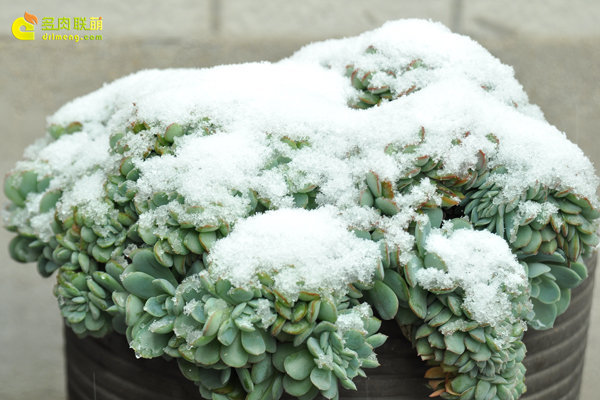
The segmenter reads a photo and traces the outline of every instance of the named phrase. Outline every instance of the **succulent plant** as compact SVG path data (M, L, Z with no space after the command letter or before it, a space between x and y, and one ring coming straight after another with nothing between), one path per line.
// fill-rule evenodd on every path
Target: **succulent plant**
M239 135L238 119L259 111L249 106L236 114L219 114L215 110L253 103L245 99L227 104L236 88L230 88L225 101L215 93L218 108L194 99L185 119L178 113L148 114L142 98L119 106L104 104L96 117L73 121L80 109L51 123L44 143L6 177L4 191L11 204L6 207L5 226L17 234L9 245L11 257L20 262L37 262L39 273L46 277L57 271L55 292L65 323L79 335L101 337L113 331L123 334L139 358L176 358L183 375L198 385L201 396L208 399L279 399L285 392L300 399L339 398L339 388L356 389L355 378L378 366L375 351L387 338L379 332L381 320L394 320L430 367L425 376L435 396L450 399L517 399L524 393L525 328L549 329L569 305L571 291L588 276L583 260L598 246L598 202L579 181L557 183L540 172L521 189L515 183L520 177L502 145L516 143L510 135L478 131L441 132L433 122L413 121L397 135L386 136L393 125L375 123L402 112L401 106L434 90L441 63L422 54L405 54L397 59L376 36L373 45L335 60L318 59L322 72L301 65L310 76L344 84L351 94L344 102L344 116L357 115L356 124L367 118L376 136L339 136L340 145L330 141L336 126L301 125L294 114L282 123L260 115L257 134ZM345 246L311 258L311 247L291 261L275 251L271 259L254 260L254 251L268 253L268 220L258 220L255 242L241 240L234 270L244 271L251 263L274 265L269 272L253 271L244 283L232 272L215 277L215 247L233 237L244 221L290 209L305 209L307 214L295 214L301 220L325 210L343 222L341 231L359 242L340 236ZM473 269L463 261L494 247L501 255L486 263L488 284L502 300L492 318L484 318L475 305L469 285L457 278L454 264ZM376 252L376 263L368 254L358 260L354 278L338 288L308 284L310 277L293 275L306 260L316 270L330 266L344 283L345 272L334 266L360 244ZM511 81L476 81L475 87L523 119L533 110ZM80 165L76 155L67 166L42 152L80 145L102 149ZM487 246L455 259L434 246L443 240L464 246L466 236ZM287 244L289 248L328 239L309 229ZM283 65L246 66L241 75L263 68L281 78L292 72ZM276 108L275 91L258 99ZM504 83L511 88L509 98L494 89ZM277 223L292 232L298 229L283 218ZM156 81L152 71L139 88ZM150 105L149 109L171 109L170 104ZM247 77L243 80L252 96L255 88ZM283 285L282 273L295 278ZM192 93L180 88L183 100ZM510 276L501 285L496 276ZM112 117L102 115L108 109L115 113ZM314 99L310 92L301 99ZM187 77L177 85L187 86Z

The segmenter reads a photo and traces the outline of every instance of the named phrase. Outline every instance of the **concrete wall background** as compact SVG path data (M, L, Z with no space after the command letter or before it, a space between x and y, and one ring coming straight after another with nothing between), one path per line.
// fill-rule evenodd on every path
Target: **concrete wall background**
M186 0L130 2L111 0L92 4L82 1L65 2L36 0L20 3L1 0L0 7L0 112L1 129L0 170L5 174L20 157L24 148L44 132L45 118L68 100L87 93L116 78L143 68L200 67L224 63L281 59L309 41L355 34L377 27L387 20L410 17L429 18L443 22L455 31L471 35L505 63L512 65L533 102L539 104L550 121L581 146L597 167L600 163L600 150L596 130L600 123L600 2L592 0L531 0L526 3L506 0L441 0L411 1L307 0L300 2L277 0ZM40 279L33 265L19 265L9 260L7 244L12 235L2 230L0 238L0 317L0 399L65 399L62 351L61 320L52 292L53 278ZM11 36L10 27L14 19L23 15L24 10L37 16L70 17L103 16L103 40L96 42L21 42ZM594 379L600 371L600 294L597 290L586 361L582 399L597 399Z

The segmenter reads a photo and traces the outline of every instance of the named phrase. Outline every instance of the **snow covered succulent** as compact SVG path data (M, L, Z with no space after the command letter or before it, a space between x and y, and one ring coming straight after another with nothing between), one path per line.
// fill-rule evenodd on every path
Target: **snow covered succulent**
M48 135L31 146L5 181L5 194L11 201L4 213L5 226L18 234L9 245L14 260L37 263L42 276L58 273L55 291L64 320L78 335L102 336L112 331L123 333L138 356L149 358L167 355L177 359L183 375L198 384L202 397L215 399L277 399L285 392L302 399L339 397L338 386L354 390L354 378L379 365L374 350L387 339L379 331L381 320L395 320L414 344L420 357L431 365L426 375L434 394L450 399L516 399L525 391L522 335L528 326L547 330L568 306L571 290L588 275L582 259L597 247L598 203L595 193L598 180L588 159L531 104L511 71L476 43L435 23L411 20L394 22L354 38L314 43L278 63L256 63L187 70L143 71L121 79L64 106L49 119Z

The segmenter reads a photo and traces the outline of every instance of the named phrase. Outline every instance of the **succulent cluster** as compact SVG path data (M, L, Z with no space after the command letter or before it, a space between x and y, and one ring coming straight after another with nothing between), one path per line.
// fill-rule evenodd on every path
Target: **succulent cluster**
M184 375L198 384L203 395L209 398L215 393L231 399L240 399L251 393L251 398L278 398L283 390L295 396L314 397L319 391L328 398L337 397L338 381L346 388L355 388L351 379L358 375L366 376L362 368L378 366L373 349L385 342L385 337L377 332L381 321L373 317L368 308L355 309L350 298L340 303L313 293L301 292L298 300L293 302L271 289L269 279L265 277L263 287L250 290L235 288L226 280L213 281L203 274L193 274L178 285L176 277L161 265L150 249L138 249L132 255L132 262L123 273L123 291L114 293L114 297L122 299L117 306L126 320L128 341L139 357L150 358L166 355L177 359ZM344 320L344 315L358 317L361 325L348 329L336 325L339 316Z
M186 135L219 135L219 124L205 117L189 124L172 123L161 130L152 121L135 121L110 137L110 156L120 162L105 176L103 188L104 215L92 217L75 205L68 213L55 211L63 196L63 190L49 189L53 176L34 169L20 168L7 176L4 188L9 201L7 227L18 235L10 243L10 255L19 262L36 262L43 277L58 272L55 292L65 323L79 335L101 337L113 331L123 334L138 357L175 357L184 376L197 384L203 397L209 399L279 399L284 392L303 400L321 395L329 399L339 399L339 388L356 389L355 378L378 366L375 351L387 338L379 332L381 320L395 320L430 368L425 376L435 396L450 399L517 399L525 392L523 359L526 350L522 340L526 322L535 329L548 329L569 304L571 291L588 275L582 260L598 245L597 227L600 214L590 200L570 190L538 184L512 198L500 197L505 166L490 168L483 148L476 153L477 162L459 174L448 174L439 156L423 154L427 128L421 128L414 143L388 143L383 153L395 160L412 160L404 175L394 180L383 179L373 170L360 178L356 205L387 219L404 212L398 200L423 183L434 185L434 193L419 204L407 224L406 233L415 240L409 252L388 241L385 224L353 229L357 237L377 243L382 254L370 281L350 283L342 296L318 291L302 291L292 297L278 290L273 277L260 273L257 286L238 287L225 277L215 277L209 273L211 248L236 228L225 217L211 224L197 225L195 217L205 211L176 191L158 191L149 196L138 196L139 160L172 156ZM424 288L418 277L427 268L449 273L448 261L427 246L432 231L448 236L461 230L486 230L504 239L524 272L525 284L516 291L504 288L511 303L507 317L496 325L479 321L465 303L465 289L457 285ZM350 65L346 71L359 100L349 102L352 108L370 108L419 91L417 83L402 92L388 85L379 85L382 74L394 78L417 68L429 69L422 60L417 59L394 70L371 71ZM295 207L310 210L318 208L321 189L317 183L305 185L290 181L288 191ZM231 189L229 195L247 200L245 218L278 208L275 202L256 188L247 192ZM50 237L41 237L19 218L34 197L41 213L52 213ZM292 139L288 136L269 133L268 137L294 153L311 146L310 139ZM74 122L66 126L50 125L48 137L50 141L82 131L86 123ZM262 169L285 171L292 158L276 151ZM142 214L163 211L160 230L141 221ZM499 138L489 133L488 138L493 147L499 144ZM451 144L457 146L471 134L467 132ZM366 54L377 55L376 47L369 47ZM132 149L132 142L146 147Z
M531 311L527 306L530 293L527 287L521 287L519 291L512 293L510 316L497 327L476 322L468 309L463 303L464 299L457 286L439 286L424 295L420 305L411 309L418 310L420 319L412 323L411 338L421 359L433 366L425 373L434 395L441 395L445 398L492 398L496 395L502 399L518 398L526 390L523 381L526 369L522 363L526 350L522 340L525 326L520 322L532 318ZM434 253L423 251L423 258L415 257L407 266L407 276L414 275L424 267L446 270L445 262ZM452 220L453 229L473 229L464 219ZM508 331L510 336L506 341L501 330ZM429 231L425 227L422 240L425 241Z

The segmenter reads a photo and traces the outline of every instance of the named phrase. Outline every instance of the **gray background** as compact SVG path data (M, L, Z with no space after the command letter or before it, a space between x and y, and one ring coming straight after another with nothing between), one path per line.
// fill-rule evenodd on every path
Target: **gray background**
M0 169L5 174L21 156L24 148L44 133L45 118L68 100L95 90L104 83L143 68L159 67L200 67L218 64L260 60L277 60L290 54L300 46L315 40L352 35L377 27L387 20L410 17L429 18L443 22L455 31L474 37L505 63L512 65L533 102L540 105L549 121L567 134L599 166L600 158L596 130L600 123L600 2L593 0L531 0L527 2L499 0L442 0L412 1L305 0L301 2L278 0L117 1L113 0L94 3L32 0L25 3L3 0L0 4L0 132ZM64 366L62 356L61 319L51 291L54 278L41 279L32 265L20 265L10 261L7 250L10 233L0 230L0 294L0 399L64 399ZM43 42L39 36L35 41L23 42L13 38L10 31L12 21L25 11L39 16L68 17L104 17L103 42ZM594 378L600 374L600 295L596 295L586 363L582 399L598 399Z

